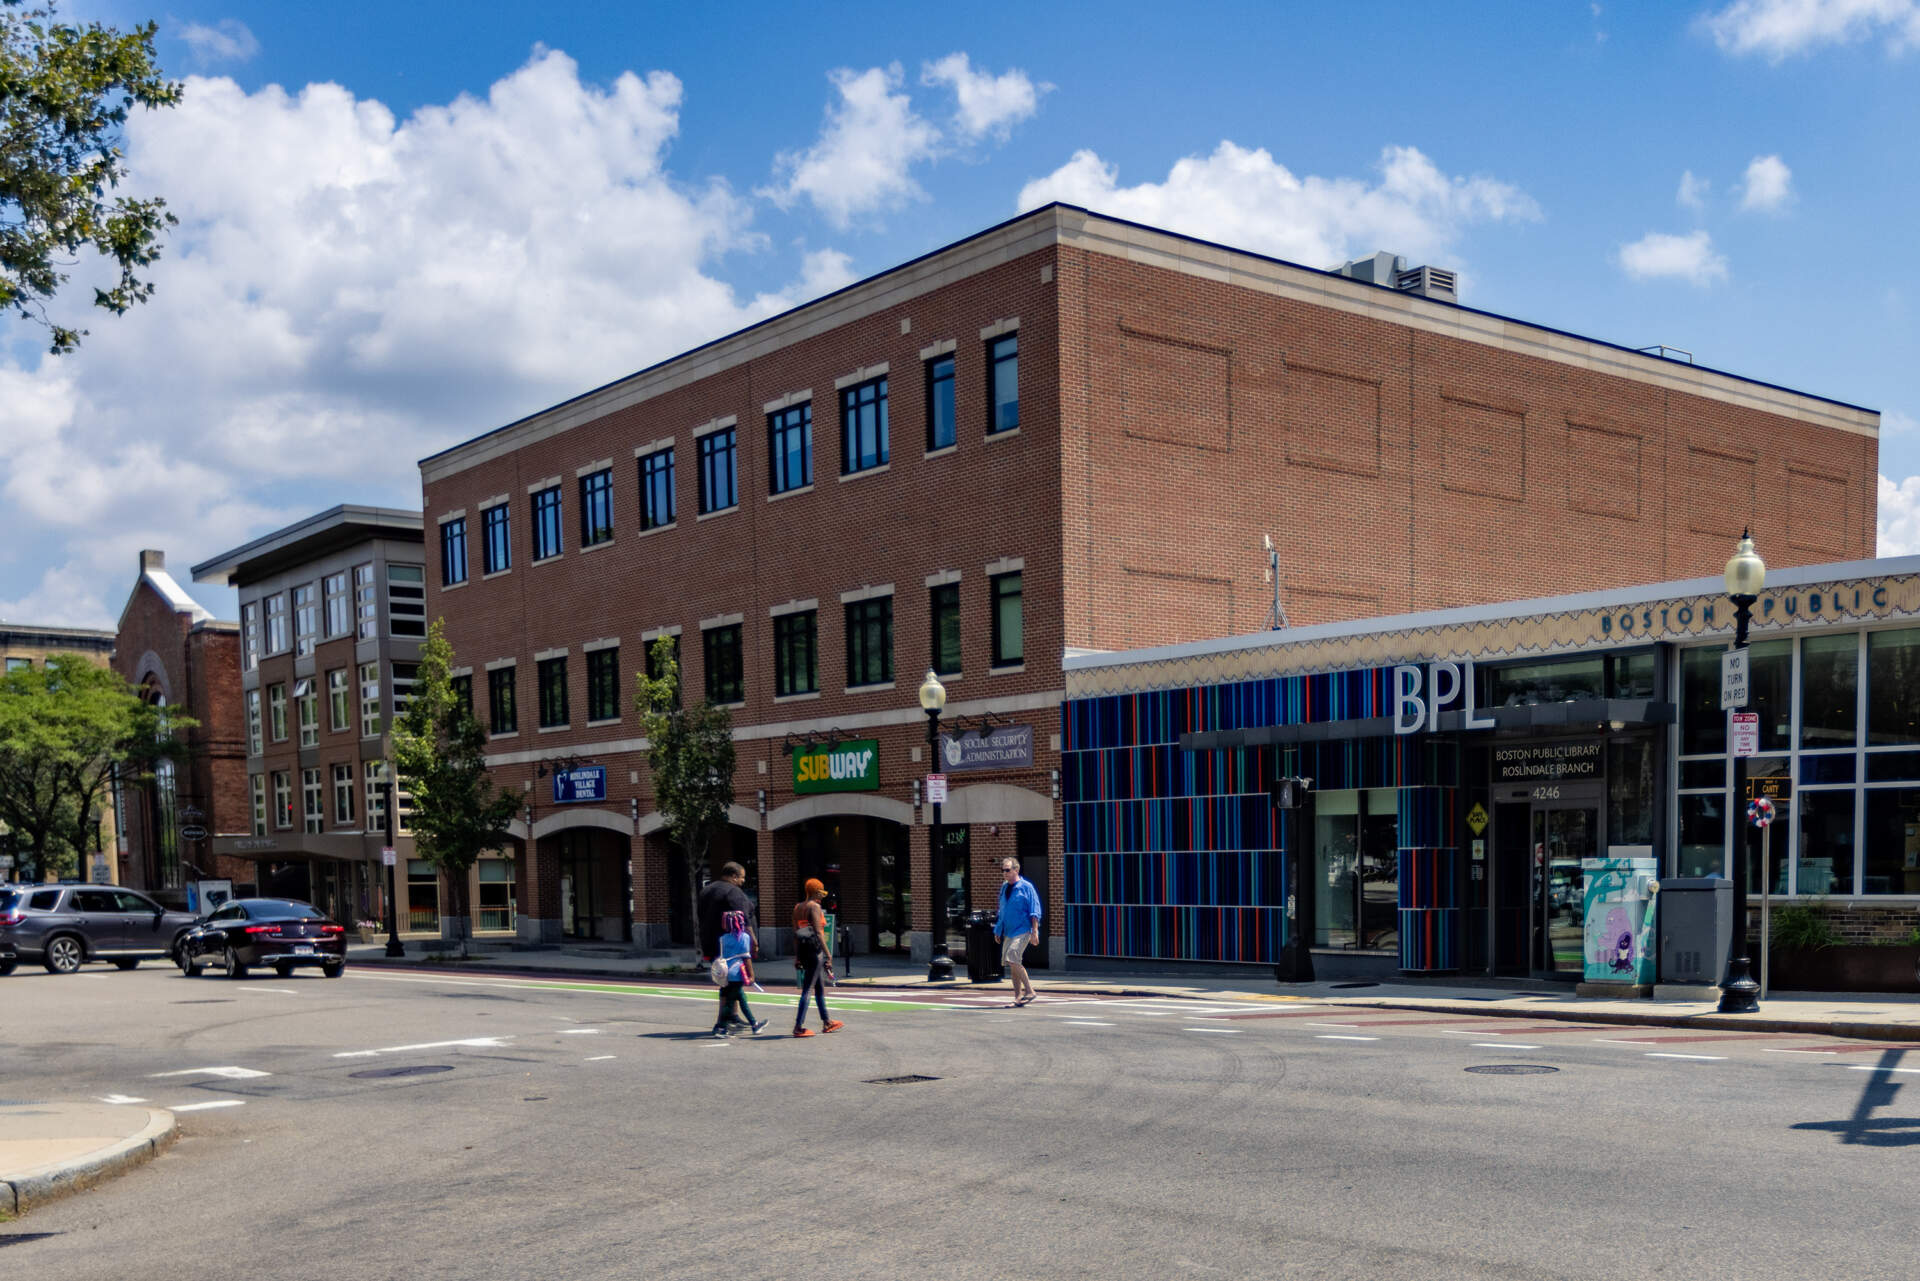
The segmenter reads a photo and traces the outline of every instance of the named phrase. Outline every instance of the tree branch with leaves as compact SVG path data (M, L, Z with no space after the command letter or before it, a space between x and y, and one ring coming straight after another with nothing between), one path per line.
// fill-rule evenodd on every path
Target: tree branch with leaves
M687 870L689 920L697 920L697 896L713 839L726 828L733 792L735 753L729 709L704 700L686 708L680 695L680 672L674 637L662 636L654 642L649 667L659 675L651 677L645 669L636 674L636 709L648 742L647 753L655 807L663 819L668 840L679 849Z

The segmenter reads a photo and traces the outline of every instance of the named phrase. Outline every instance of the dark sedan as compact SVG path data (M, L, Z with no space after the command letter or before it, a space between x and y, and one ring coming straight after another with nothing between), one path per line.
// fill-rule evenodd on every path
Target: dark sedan
M197 978L208 964L221 967L231 979L244 978L252 967L271 967L284 979L298 967L319 967L327 978L337 978L345 971L345 929L308 903L281 899L250 898L227 901L185 936L178 959L185 975Z

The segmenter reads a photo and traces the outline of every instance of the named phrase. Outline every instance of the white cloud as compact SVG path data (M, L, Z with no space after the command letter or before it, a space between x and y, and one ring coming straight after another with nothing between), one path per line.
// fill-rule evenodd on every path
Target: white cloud
M935 156L941 137L939 129L916 113L907 94L901 91L902 69L895 65L858 72L842 68L829 74L839 100L829 106L819 139L805 151L781 153L775 160L776 184L757 191L785 209L805 197L837 228L847 228L857 215L898 207L926 195L909 174L910 167Z
M228 17L211 26L198 23L190 23L181 28L177 34L190 47L198 64L204 66L222 62L250 60L259 50L258 40L244 23Z
M1777 155L1756 156L1748 165L1743 182L1741 204L1743 209L1774 211L1781 209L1792 196L1791 184L1792 176L1790 169Z
M1121 187L1117 169L1090 150L1081 150L1057 170L1022 187L1017 204L1024 210L1057 200L1314 266L1333 265L1359 254L1384 249L1424 259L1444 252L1464 227L1474 222L1539 219L1538 205L1519 188L1484 177L1449 177L1415 148L1390 146L1381 151L1377 179L1297 177L1265 151L1222 141L1210 156L1183 158L1173 165L1164 182Z
M1790 56L1830 44L1849 44L1884 38L1890 52L1897 54L1920 44L1920 0L1739 0L1703 21L1722 51L1737 55L1757 54L1776 64Z
M1703 210L1711 185L1709 180L1697 177L1689 170L1683 172L1676 196L1677 202L1682 206L1697 212Z
M607 86L583 85L566 54L541 49L487 92L396 119L385 106L329 84L246 93L228 79L191 78L177 110L136 114L127 126L131 190L162 192L181 221L154 271L155 299L122 317L98 320L78 354L13 364L2 354L42 340L15 321L0 325L0 525L19 548L0 608L108 626L125 595L139 547L162 547L181 566L338 501L418 505L418 458L847 283L852 263L836 250L814 248L790 285L742 300L713 271L726 254L762 250L748 204L720 182L685 184L666 169L683 93L672 74L622 75ZM32 560L39 586L17 577ZM83 307L65 294L61 314Z
M991 134L1004 139L1014 125L1037 113L1039 97L1053 86L1034 83L1025 72L1015 69L996 76L972 70L967 53L957 52L922 67L922 85L951 85L957 99L956 128L964 138L978 139Z
M1881 438L1896 436L1908 436L1920 431L1920 420L1899 410L1889 409L1884 411L1881 416Z
M1920 553L1920 476L1912 476L1896 483L1883 474L1878 477L1878 498L1876 528L1877 555L1883 557L1910 555Z
M1650 232L1638 241L1620 247L1617 257L1620 266L1632 279L1641 280L1668 277L1678 278L1697 285L1704 285L1727 276L1726 260L1713 250L1711 238L1705 230L1697 230L1684 236Z

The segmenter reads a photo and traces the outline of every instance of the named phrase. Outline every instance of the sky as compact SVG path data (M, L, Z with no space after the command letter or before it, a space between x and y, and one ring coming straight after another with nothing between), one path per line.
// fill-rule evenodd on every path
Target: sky
M61 12L125 27L153 20L162 67L186 85L182 105L129 120L127 192L164 197L178 220L152 273L154 300L117 319L88 305L91 261L49 310L91 331L78 354L53 357L35 326L0 319L0 620L112 628L135 582L139 549L162 548L177 579L220 618L236 615L231 591L188 581L189 566L338 502L417 508L420 458L1056 199L1320 268L1382 249L1458 271L1465 305L1627 346L1668 345L1711 367L1880 411L1879 554L1920 552L1920 0L1715 0L1709 3L1105 3L1098 6L790 4L225 3L69 0Z

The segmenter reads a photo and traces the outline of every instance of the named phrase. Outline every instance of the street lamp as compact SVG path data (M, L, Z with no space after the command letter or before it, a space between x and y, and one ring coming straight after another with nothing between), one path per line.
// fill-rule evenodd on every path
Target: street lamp
M954 974L953 962L948 952L944 919L945 904L940 885L940 864L944 853L941 802L932 801L932 820L929 836L929 904L931 947L928 982L950 981ZM918 691L919 702L928 719L929 762L936 765L939 760L939 721L946 702L946 689L930 669Z
M383 824L386 848L393 851L394 861L387 864L388 880L388 918L389 934L385 948L386 957L401 957L405 955L405 949L397 930L398 903L397 896L397 847L395 841L394 787L390 772L382 783L383 807Z
M1719 1012L1740 1013L1757 1011L1759 986L1751 976L1746 937L1747 933L1748 871L1746 853L1747 833L1743 805L1747 772L1747 757L1734 753L1729 811L1734 835L1731 845L1734 887L1733 929L1726 975L1718 1008ZM1732 650L1746 650L1752 609L1765 582L1765 563L1756 552L1749 530L1744 531L1735 553L1726 564L1724 578L1727 593L1735 608L1735 634ZM1746 711L1746 701L1731 712ZM1730 719L1728 748L1733 749Z

